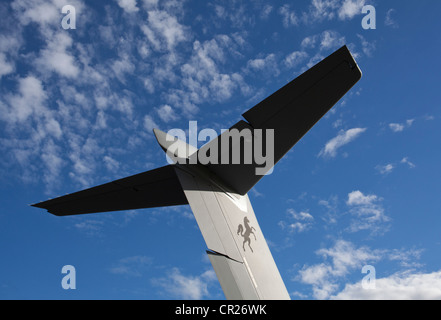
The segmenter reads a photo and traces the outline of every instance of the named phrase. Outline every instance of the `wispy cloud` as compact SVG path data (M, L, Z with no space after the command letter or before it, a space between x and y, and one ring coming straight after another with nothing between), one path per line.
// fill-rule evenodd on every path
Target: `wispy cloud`
M213 270L206 271L199 276L183 275L178 268L173 268L168 273L166 277L160 278L152 279L153 284L160 287L170 294L174 297L185 300L187 299L194 300L199 300L210 296L209 288L217 279Z
M136 12L140 10L139 9L136 5L137 5L136 0L117 0L118 4L125 12L130 13Z
M104 222L100 220L90 219L83 219L85 220L75 223L74 226L75 228L86 235L92 237L101 237L102 235L102 230L104 226Z
M40 55L35 61L36 65L41 71L42 73L55 72L64 77L71 78L75 78L79 75L80 71L78 64L75 58L71 53L73 40L67 33L58 33L53 35L47 43L47 46L41 50Z
M373 54L376 48L376 42L374 41L370 42L363 37L362 35L358 34L357 35L361 43L363 52L366 56L371 57Z
M351 232L368 231L372 234L384 233L388 228L387 222L391 219L387 216L386 217L385 211L381 203L382 199L375 195L366 195L358 190L348 194L348 198L346 203L349 208L349 211L354 218L351 222L348 230Z
M363 7L368 2L365 0L344 0L341 5L341 6L338 10L338 16L340 20L345 20L354 18L356 15L360 15Z
M118 261L111 266L108 270L110 273L115 274L121 275L128 276L140 277L144 275L143 273L152 265L153 261L151 257L144 256L138 255L140 256L134 256L123 258Z
M160 119L166 123L177 120L178 117L172 107L168 105L163 105L156 109L158 115Z
M148 24L142 26L142 30L146 35L148 39L156 50L163 50L165 49L172 50L181 42L188 41L191 37L187 27L182 24L178 21L177 17L163 10L150 10L148 13Z
M351 20L356 16L362 14L362 7L370 1L364 0L312 0L309 6L308 10L304 11L300 13L300 19L303 23L307 24L311 24L326 21L337 19L340 20Z
M268 4L266 4L263 8L260 14L260 18L265 19L263 20L267 19L273 10L273 6L272 6Z
M408 157L404 157L399 161L391 163L384 165L377 165L375 168L379 173L383 175L387 175L389 174L400 165L405 165L409 168L412 169L416 167L416 165L410 161Z
M394 14L395 16L396 10L394 9L389 9L387 12L386 17L384 23L386 26L391 27L396 29L400 27L399 26L398 22L394 19Z
M144 118L144 128L150 133L152 133L153 129L157 128L159 127L154 120L151 115L146 115Z
M0 80L2 76L12 73L15 69L15 66L13 62L7 60L6 55L2 52L0 52Z
M406 122L402 123L391 123L389 124L389 128L394 132L401 132L408 128L410 128L413 124L415 120L413 119L408 119L410 120L406 120Z
M367 246L356 246L353 242L341 239L336 241L331 247L319 249L315 252L317 256L321 258L322 262L312 265L305 265L299 271L294 280L299 281L305 284L311 285L313 297L319 299L363 299L364 297L372 299L376 297L387 299L388 296L394 299L401 297L410 297L412 289L427 289L430 285L430 281L418 283L417 279L432 280L437 283L441 280L440 273L429 274L427 278L422 274L415 273L413 276L409 271L405 273L396 274L384 279L392 281L392 283L383 283L383 279L376 279L377 290L370 290L362 289L361 281L356 284L347 284L342 291L338 292L342 286L342 283L351 273L356 272L361 275L362 267L366 265L374 265L380 261L385 260L397 262L404 268L414 268L419 265L414 262L420 259L421 250L407 249L396 250L382 249L372 249ZM416 297L438 296L440 291L423 290L414 292ZM403 288L404 292L393 292L399 288ZM405 281L408 276L415 281ZM383 293L382 288L386 289ZM365 200L360 199L363 203Z
M354 128L346 131L342 131L334 138L327 142L324 148L319 152L319 157L329 157L333 158L337 156L337 151L342 147L355 140L363 133L368 129L365 128Z
M302 22L302 13L291 5L267 5L263 7L253 4L234 3L210 5L218 21L231 23L236 29L227 34L222 33L203 23L205 36L197 38L185 17L188 13L182 2L171 0L115 0L108 4L114 8L102 12L100 25L88 35L81 26L94 23L93 16L96 12L82 1L73 0L69 3L76 8L78 30L67 32L60 27L62 1L42 1L14 0L8 8L8 19L13 19L17 26L12 35L0 35L0 79L8 78L13 87L0 98L0 118L10 133L20 132L20 144L12 139L1 150L13 155L24 171L34 170L32 174L22 175L46 181L56 181L50 177L64 172L75 182L83 186L90 186L96 177L93 173L102 169L123 170L127 169L111 142L117 140L131 141L126 145L134 150L146 139L151 138L151 129L159 124L177 121L184 117L192 117L204 106L227 102L237 94L246 98L257 96L246 77L277 75L285 68L294 69L306 62L309 67L323 58L327 51L345 43L345 37L335 31L327 30L304 41L300 49L289 52L261 52L249 57L250 47L246 26L252 26L256 19L266 19L276 14L287 27ZM344 1L315 1L311 5L316 13L330 12L334 18L338 18L338 11L344 7ZM24 30L32 25L35 34L39 39L33 51L25 55L17 54L25 36ZM30 168L30 161L36 162L48 172ZM19 65L29 73L13 75ZM231 69L232 62L239 62L247 67ZM111 130L117 122L123 127L121 131ZM141 109L138 105L153 105L157 108ZM248 10L254 11L249 16L244 14ZM91 150L93 145L97 146L96 153ZM141 93L134 91L140 88L145 90ZM48 168L49 163L55 164L52 169ZM319 52L311 53L315 48Z
M308 212L304 211L298 212L291 208L287 210L288 220L284 221L284 219L277 224L284 230L285 229L291 232L301 233L309 230L312 226L314 222L314 217Z
M404 157L400 162L401 164L405 164L408 165L409 168L415 168L416 166L415 164L408 160L410 159L408 157Z
M346 41L345 37L336 31L332 30L326 30L321 33L306 37L302 40L301 45L302 49L312 49L317 48L321 51L338 48L344 45Z
M337 291L339 287L338 283L340 279L346 276L355 269L361 269L362 266L368 263L372 263L381 259L381 253L377 251L364 247L357 248L353 243L343 240L338 240L333 247L326 249L321 249L316 251L317 255L323 258L326 262L309 266L305 265L299 272L297 279L303 283L311 285L313 292L313 296L318 299L328 299L333 293Z
M247 68L252 71L257 72L255 71L261 72L265 74L270 74L275 75L277 76L280 72L278 66L278 62L275 54L271 53L262 58L258 58L249 60L247 63Z
M299 19L295 11L291 9L289 4L286 4L279 8L279 13L282 17L282 22L285 28L287 28L292 25L296 26L297 25L299 24Z
M295 51L286 56L285 60L284 58L284 63L287 68L292 68L297 66L305 60L308 56L308 55L306 52L302 51Z
M390 163L391 164L381 165L376 166L377 171L381 174L386 175L392 172L395 167L395 165Z
M358 191L354 191L348 194L348 199L346 203L351 206L356 205L369 205L378 200L378 197L375 195L369 195L365 196L362 192Z
M367 290L363 288L361 282L354 284L347 284L343 290L337 294L331 297L332 299L343 300L441 300L441 271L429 273L415 273L408 271L396 273L390 276L376 279L375 284L375 289Z

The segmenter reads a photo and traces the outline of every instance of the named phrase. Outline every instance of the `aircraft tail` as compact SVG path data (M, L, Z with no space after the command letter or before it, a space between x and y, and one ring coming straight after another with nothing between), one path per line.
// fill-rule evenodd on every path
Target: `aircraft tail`
M247 121L240 121L199 150L157 129L154 132L159 144L175 164L160 168L34 205L57 215L63 215L189 204L194 214L207 246L210 250L208 254L225 294L228 299L286 299L290 298L256 218L247 193L314 125L361 77L361 72L346 45L242 115ZM255 150L259 147L261 155L270 156L270 165L256 158ZM250 149L254 157L247 159ZM270 135L258 134L260 129Z

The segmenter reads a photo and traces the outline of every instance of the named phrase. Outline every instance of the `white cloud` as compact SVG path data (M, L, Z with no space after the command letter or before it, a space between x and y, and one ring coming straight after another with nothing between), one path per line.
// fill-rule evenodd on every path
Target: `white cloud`
M340 35L338 32L330 30L326 30L321 34L321 38L320 49L322 50L326 50L336 48L338 48L342 46L346 43L346 41L345 37Z
M60 11L51 1L37 0L36 1L30 0L16 0L10 4L12 8L17 11L21 11L19 17L22 24L26 25L32 22L35 22L41 25L53 24L61 22L60 17Z
M370 205L377 201L378 197L375 195L371 195L365 196L362 192L358 191L354 191L348 194L348 196L347 205L353 206L354 205Z
M25 122L31 115L43 116L49 112L44 105L47 99L47 95L40 80L31 75L24 78L20 78L18 81L19 86L18 89L19 93L15 95L9 95L6 97L10 107L6 112L2 112L0 116L9 121L16 122Z
M158 115L161 119L163 121L167 123L171 121L173 121L177 120L177 117L172 107L168 105L163 105L156 110Z
M155 9L148 11L148 21L149 25L142 26L141 29L155 48L155 50L163 50L165 49L172 50L181 42L189 40L190 36L187 27L179 23L176 17L165 11Z
M154 81L153 80L149 78L145 78L144 81L144 86L148 93L153 94L155 91Z
M256 59L252 60L249 60L247 64L248 64L248 66L252 68L257 70L262 69L264 68L265 64L265 60L263 59Z
M388 277L376 279L375 284L375 289L363 289L361 282L354 284L347 284L343 290L337 294L331 297L332 299L347 300L441 300L441 271L428 273L417 273L403 272L394 274Z
M323 199L319 200L318 204L326 209L326 214L321 218L328 224L326 225L336 224L338 221L339 214L338 203L338 197L334 195L334 196L329 197L327 201Z
M312 24L320 22L327 20L339 19L340 20L351 20L356 16L362 14L362 7L369 2L366 0L312 0L308 10L301 13L300 18L301 21L306 24Z
M261 12L260 17L263 19L267 19L272 11L273 9L272 5L266 4L263 8Z
M360 39L362 46L362 50L365 55L369 57L371 57L376 48L376 44L375 41L371 42L367 41L362 35L358 34L357 33L357 37Z
M11 62L7 61L6 57L4 53L0 52L0 78L1 80L2 76L12 73L15 69L15 65Z
M147 9L155 8L158 4L158 0L142 0L143 4L143 6Z
M300 271L297 279L303 283L311 285L313 290L313 296L318 299L328 299L338 288L338 280L345 277L352 271L357 269L361 269L363 265L377 261L381 259L381 253L365 247L356 248L353 243L343 240L338 240L332 248L316 250L316 254L326 260L330 259L330 263L321 263L310 266L304 266Z
M395 9L389 9L387 12L385 20L385 22L384 22L386 26L394 28L399 28L399 26L398 24L393 17L396 11Z
M280 72L278 68L276 56L275 54L271 53L272 54L268 54L265 58L262 58L252 59L247 62L247 65L248 69L255 71L264 71L272 75L272 76L276 75L277 76Z
M216 276L213 270L209 270L203 273L199 276L186 276L182 274L179 269L173 268L168 274L166 278L154 279L152 281L155 285L159 286L166 290L171 295L179 299L188 300L200 300L206 297L210 296L208 289L211 284L216 281Z
M379 165L375 167L377 171L381 174L386 175L390 173L401 164L402 165L407 165L408 168L412 168L411 169L416 167L416 165L410 161L408 157L403 157L399 162L391 163L384 165Z
M39 57L34 61L44 74L46 71L55 72L62 76L72 78L76 78L80 72L75 57L71 54L72 46L72 39L66 32L61 32L54 35L48 40L46 48L42 49Z
M315 36L309 36L303 39L301 43L301 47L302 49L313 48L315 47L317 39L317 35L313 35Z
M81 184L82 188L90 187L95 179L95 175L93 174L98 166L102 163L103 156L105 149L101 140L97 137L86 137L70 132L68 141L69 145L68 150L68 156L71 162L72 167L68 175L74 180Z
M101 237L102 235L102 231L104 223L104 222L100 220L86 219L82 221L74 224L74 226L76 229L90 237Z
M412 290L415 289L413 297L436 297L441 291L436 284L440 282L441 278L441 272L426 275L422 274L399 273L383 279L376 279L376 290L370 290L362 289L361 281L356 284L346 284L344 289L338 292L344 280L352 273L358 273L361 279L363 278L362 267L366 265L373 265L382 260L387 260L399 263L401 267L410 268L414 268L420 265L414 261L420 258L421 250L373 249L366 246L357 247L354 243L342 239L336 241L332 247L320 249L315 252L323 261L310 266L306 265L300 270L294 280L299 281L305 284L311 285L313 296L318 299L373 299L377 298L386 299L399 299L399 297L411 297ZM430 281L435 285L437 289L433 291L432 288Z
M36 23L39 31L45 38L50 38L54 31L59 30L61 26L61 20L63 16L61 11L64 5L72 5L75 9L76 15L81 17L82 23L85 23L90 17L87 11L84 10L85 6L82 0L15 0L11 2L11 7L15 12L20 24L24 26L28 25L31 23Z
M404 125L395 123L390 123L392 124L389 124L390 129L395 132L400 132L404 130Z
M223 7L219 5L214 5L214 9L217 16L218 17L222 19L226 18L227 16L227 10Z
M125 83L125 75L128 74L133 74L135 67L130 58L129 55L123 54L122 54L120 58L121 59L115 60L113 61L110 67L120 82Z
M144 118L144 128L151 133L154 130L152 129L158 128L158 126L150 115L146 115Z
M46 184L50 188L47 190L55 189L60 183L59 179L59 175L63 166L64 166L64 162L60 154L60 148L55 145L50 138L45 144L42 151L41 158L46 167L43 176Z
M285 28L287 28L292 25L298 25L299 21L299 19L296 14L294 10L290 10L290 6L287 4L286 4L279 8L279 13L282 17L282 22Z
M381 199L374 195L365 195L359 191L354 191L348 194L348 199L346 203L350 208L350 212L355 218L352 220L348 230L351 232L356 232L364 230L368 230L373 234L386 231L388 226L384 223L390 222L390 218L385 215L384 209L380 203Z
M391 173L395 167L394 164L389 164L385 165L380 165L375 168L379 171L379 173L384 175L387 174Z
M153 31L150 27L146 25L143 25L139 28L141 28L141 30L145 35L155 50L158 51L161 49L161 43L157 38L157 37Z
M221 102L228 100L238 88L244 93L248 92L248 88L241 74L236 73L223 72L225 66L228 61L227 57L232 58L228 54L234 54L239 42L243 40L239 37L230 37L226 35L217 35L213 39L202 42L196 40L193 44L193 50L191 55L187 62L181 66L181 88L177 89L170 89L167 95L167 103L182 110L183 114L188 116L193 114L198 111L197 105L206 102L213 103L213 100Z
M362 13L362 9L365 4L366 4L366 0L344 0L338 12L338 15L339 19L343 20L352 19L353 17Z
M406 128L410 128L413 124L415 120L413 119L409 119L408 121L407 119L405 123L391 123L389 124L389 128L394 132L401 132L405 130Z
M387 259L391 261L398 261L401 267L415 270L415 268L420 268L424 266L419 261L424 250L420 249L412 249L408 250L398 249L393 249L391 250L385 250L384 254Z
M339 8L340 4L340 0L312 0L308 12L303 12L302 17L303 22L309 24L319 22L325 20L329 20L334 19L336 15L335 11Z
M224 74L216 74L210 83L209 88L210 88L214 98L219 101L227 100L231 97L235 88L237 88L237 84L235 81L234 75Z
M127 276L141 277L146 270L152 265L152 258L145 256L131 256L133 257L128 257L121 259L116 263L114 264L108 269L110 273L115 274Z
M109 171L114 172L118 170L120 166L120 163L116 160L109 156L104 156L103 160L106 167Z
M289 217L289 221L281 221L277 224L283 229L287 229L290 232L294 232L301 233L310 230L314 222L313 216L308 212L302 211L298 212L293 209L288 209L287 212Z
M45 128L46 128L46 132L51 135L58 139L61 138L62 134L62 131L59 122L53 118L51 118L47 120Z
M306 52L302 51L295 51L290 54L284 59L284 63L287 68L291 68L295 67L304 61L308 56L308 55Z
M404 157L400 162L400 163L405 164L406 164L410 167L408 168L415 168L416 166L415 164L409 161L408 157Z
M341 131L338 136L330 140L320 152L318 156L331 157L336 157L338 149L351 142L358 138L358 137L368 129L365 128L355 128L345 131Z
M19 49L22 42L21 34L19 33L15 34L11 34L7 33L9 34L0 34L0 52L6 52L11 54L15 52Z
M136 12L140 10L139 9L136 5L137 4L136 0L117 0L118 4L125 12L130 13Z
M346 44L346 38L336 31L332 30L326 30L322 32L322 33L310 36L304 38L301 43L301 47L303 50L316 48L318 44L320 52L339 48Z
M290 231L295 232L301 233L306 231L310 229L311 225L311 223L310 223L295 222L290 224L286 227L288 227Z
M308 220L312 220L314 219L312 215L310 213L302 211L300 212L299 213L292 209L288 209L287 211L289 215L293 218L297 220L303 220L301 221Z
M16 71L16 66L15 66L18 56L19 49L22 44L22 36L19 31L13 32L15 31L7 31L7 35L5 34L0 34L0 81L3 76L10 74ZM5 24L9 22L4 21Z

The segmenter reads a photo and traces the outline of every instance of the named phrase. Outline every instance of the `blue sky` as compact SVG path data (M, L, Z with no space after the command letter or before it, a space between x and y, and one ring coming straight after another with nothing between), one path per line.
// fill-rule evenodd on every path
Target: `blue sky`
M326 115L248 195L292 299L393 299L441 299L441 226L440 150L441 94L439 82L441 47L439 12L441 5L438 1L305 0L301 1L219 1L131 0L99 1L69 0L35 1L17 0L0 2L0 200L0 299L221 299L225 298L205 253L206 247L189 206L64 217L54 217L30 204L165 165L165 156L152 135L152 128L188 130L189 121L198 121L198 128L226 129L242 118L241 114L346 43L363 71L363 79ZM76 290L64 290L61 285L64 265L74 265L76 272ZM376 8L376 29L362 29L362 7L369 4ZM75 8L76 29L63 29L61 8L68 4ZM376 290L362 288L362 267L372 265L376 273Z

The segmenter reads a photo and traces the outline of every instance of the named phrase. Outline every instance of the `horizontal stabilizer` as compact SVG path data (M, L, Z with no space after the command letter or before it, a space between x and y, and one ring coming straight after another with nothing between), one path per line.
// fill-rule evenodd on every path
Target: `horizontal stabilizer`
M247 121L240 121L224 133L200 148L197 155L198 159L215 151L218 159L207 164L207 168L214 173L236 192L242 195L246 194L306 133L361 79L361 72L347 47L344 46L242 115ZM252 162L231 163L227 164L222 162L226 153L235 157L238 152L242 156L253 147L253 157ZM272 164L264 166L256 161L255 147L262 143L262 155L268 152L272 153ZM230 135L234 131L238 132L231 140L236 140L235 144L224 148L221 142L223 136ZM273 139L269 141L266 135L272 130L273 136L268 136ZM256 133L256 129L260 129L262 133L259 137ZM250 129L253 133L252 137L246 134ZM260 173L256 172L256 168L263 168ZM265 158L269 159L267 153ZM238 142L239 137L242 141Z
M177 178L174 167L168 166L159 168L88 189L63 196L32 205L32 206L46 209L52 214L60 216L101 212L127 210L167 206L184 205L188 203L179 181Z

